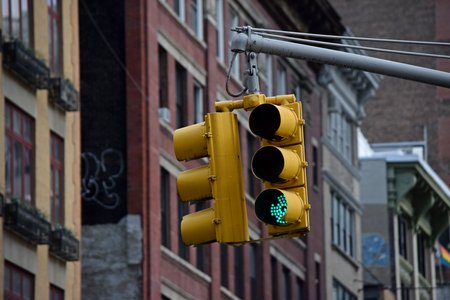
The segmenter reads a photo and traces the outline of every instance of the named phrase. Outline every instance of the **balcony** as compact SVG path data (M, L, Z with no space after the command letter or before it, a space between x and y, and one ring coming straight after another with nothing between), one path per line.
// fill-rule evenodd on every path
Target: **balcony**
M52 231L51 234L50 246L49 251L56 256L66 261L79 261L79 242L73 234L73 233L64 228L60 228Z
M5 227L19 235L33 244L49 244L51 225L45 218L45 217L34 208L22 204L18 202L4 204L4 223Z
M52 101L59 107L65 111L79 111L79 100L78 93L73 86L70 81L58 77L49 79L49 97L51 101Z
M3 44L3 64L27 84L36 89L46 89L48 85L48 81L50 72L49 69L44 62L37 58L33 52L25 47L21 42L17 40L8 41Z

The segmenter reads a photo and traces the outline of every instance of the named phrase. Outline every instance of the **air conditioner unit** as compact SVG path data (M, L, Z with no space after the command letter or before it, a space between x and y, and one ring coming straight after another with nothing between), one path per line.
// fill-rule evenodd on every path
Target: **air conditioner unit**
M159 109L159 116L160 120L161 120L167 123L170 123L171 119L171 112L169 108L167 107L162 107L160 108Z

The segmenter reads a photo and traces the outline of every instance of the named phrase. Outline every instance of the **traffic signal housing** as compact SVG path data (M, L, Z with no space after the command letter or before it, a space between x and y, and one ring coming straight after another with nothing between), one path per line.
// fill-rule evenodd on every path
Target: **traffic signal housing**
M181 161L208 157L209 161L207 165L181 172L177 177L177 187L179 196L182 201L197 201L213 199L213 205L209 208L184 216L181 223L181 234L183 242L187 245L198 245L216 241L220 243L239 244L249 241L248 226L240 150L240 145L237 119L236 115L230 112L207 113L204 122L192 125L175 130L173 139L176 158Z
M293 236L305 234L310 230L309 214L310 206L308 200L306 170L307 164L305 158L304 133L304 121L302 117L302 108L300 102L295 102L294 95L285 95L293 101L283 104L266 102L256 106L250 114L249 125L252 132L261 138L262 147L254 154L251 162L254 175L263 180L265 189L258 195L255 201L255 212L257 217L267 225L269 236Z

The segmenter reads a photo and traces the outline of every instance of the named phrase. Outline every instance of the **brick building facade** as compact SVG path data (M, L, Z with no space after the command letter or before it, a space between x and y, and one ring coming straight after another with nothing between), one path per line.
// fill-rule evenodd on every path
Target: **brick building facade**
M154 0L110 1L80 2L80 25L82 96L83 212L83 298L92 299L331 299L334 292L334 279L340 276L337 263L346 268L344 283L336 287L350 299L363 297L357 284L362 278L361 268L332 246L330 218L331 206L329 183L323 186L322 145L329 91L317 79L320 73L328 71L316 64L261 54L258 59L261 90L267 96L294 93L303 104L308 175L313 180L309 186L309 198L311 205L311 233L305 237L253 243L240 247L212 244L189 248L182 244L179 229L181 217L209 204L185 205L178 200L176 189L176 176L185 169L201 165L203 161L180 163L175 159L172 142L174 129L203 121L203 115L214 110L214 101L230 99L225 90L226 75L230 61L229 44L233 26L247 24L258 27L332 34L340 34L345 30L338 17L327 1L298 1ZM254 200L262 185L252 174L249 161L259 144L249 129L247 112L237 110L251 239L266 235L266 227L256 219L253 207ZM348 168L332 145L326 148L334 164L327 166L330 171L337 165L354 187L344 193L348 201L358 200L358 176L352 172L356 163L354 133L349 145L353 150ZM349 112L353 117L351 131L355 131L358 124L356 113L364 102L356 95L357 85L345 84L339 88L348 89L357 96L339 100L354 106ZM245 57L241 55L231 71L230 89L239 92L244 78ZM350 226L355 229L355 261L360 257L358 221ZM333 275L326 275L330 266L335 269ZM325 204L323 195L325 187L328 197ZM327 254L333 260L327 263Z

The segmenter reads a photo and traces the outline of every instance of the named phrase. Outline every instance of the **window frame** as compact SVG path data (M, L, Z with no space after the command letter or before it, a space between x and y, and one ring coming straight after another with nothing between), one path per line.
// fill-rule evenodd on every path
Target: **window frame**
M345 253L351 257L355 257L355 212L337 192L331 190L331 226L332 232L331 236L332 240L332 244L339 248Z
M34 181L35 173L35 144L34 140L35 126L33 118L10 102L6 100L5 105L5 176L6 194L12 198L19 197L20 200L33 206L35 202L34 190L35 191ZM16 162L16 142L20 145L20 177L20 187L16 187L15 180L17 176L15 176ZM20 193L16 195L16 189L20 189ZM29 166L26 165L27 158L28 156ZM27 169L29 169L29 174L27 175ZM16 130L15 126L20 126Z
M287 86L287 72L285 67L281 65L280 64L277 70L277 85L276 89L277 91L277 95L282 95L286 94Z
M408 242L407 244L408 236L408 228L407 221L403 218L400 216L398 216L398 239L399 253L403 258L408 259Z
M282 266L282 273L283 279L282 281L283 285L282 294L282 299L287 300L291 299L292 295L291 277L291 273L290 269L285 266Z
M60 225L64 225L65 219L65 204L64 173L64 140L59 136L52 132L51 131L50 138L50 157L51 179L50 190L51 220L53 225L59 224ZM59 174L58 179L60 199L60 205L58 210L57 203L55 196L56 192L56 179L55 174ZM60 152L56 156L57 152Z
M49 292L50 300L64 300L64 290L52 284L50 284L50 288Z
M33 1L29 0L23 0L19 1L11 0L3 0L2 4L3 24L3 32L7 34L10 38L18 38L27 48L31 49L34 43L33 26ZM17 28L18 34L14 32L15 30L13 26L12 17L10 17L13 13L13 5L10 3L17 3L17 13L20 21ZM25 20L23 16L23 11L22 7L25 2L27 5L28 16ZM23 36L26 32L23 27L28 27L28 32L27 36Z
M335 279L333 279L333 300L356 300L357 298L352 292L339 282Z
M182 218L187 215L189 214L189 207L188 203L184 202L179 197L177 202L178 210L178 225L177 227L180 232L178 232L178 256L183 259L187 261L190 261L190 257L189 253L190 248L183 243L181 232L181 226Z
M327 135L328 139L333 146L342 156L346 161L353 165L353 157L354 153L353 146L353 139L354 135L353 128L353 123L346 113L341 110L338 103L338 99L332 95L329 95L330 99L328 101L327 126Z
M4 263L4 291L3 291L5 298L12 300L34 300L34 290L35 276L31 273L24 269L16 265L5 260ZM30 282L29 289L29 294L25 296L24 294L24 279L26 279ZM14 278L19 279L19 294L15 293L14 288ZM15 274L19 276L20 277L15 277Z
M194 121L195 123L199 123L204 121L205 107L204 94L204 90L202 86L198 81L194 80L193 94L194 104Z
M166 49L160 45L158 45L158 70L159 86L158 84L159 92L159 107L168 107L168 55Z
M185 0L174 0L173 5L174 5L173 8L176 14L182 22L185 22L186 18L185 5Z
M198 39L203 40L203 0L191 0L191 27L195 34Z
M232 29L240 24L239 23L239 14L233 7L229 6L229 28ZM241 56L237 55L235 60L231 66L231 73L235 78L240 79L240 63L239 59L240 57ZM229 45L231 49L231 42L233 38L237 33L234 31L230 31ZM232 51L229 51L229 58L230 64L232 58L234 54Z
M170 249L171 245L170 232L170 210L171 182L170 184L171 177L170 173L164 168L160 166L160 195L161 227L161 244L166 248Z
M234 250L234 284L235 282L234 287L235 291L234 292L238 297L243 298L244 294L244 278L243 274L244 256L244 247L235 247Z
M63 71L63 54L62 21L62 0L47 0L48 7L49 35L49 66L52 74L57 75L62 75Z
M427 259L426 238L424 234L420 232L417 236L417 263L419 274L423 276L425 279L427 276Z
M224 37L224 1L222 0L216 0L215 2L216 8L215 6L216 12L216 56L218 60L222 63L226 62L225 61L225 57L224 48L225 44Z
M177 62L175 67L176 87L176 124L177 128L180 128L186 126L188 121L187 115L188 111L187 106L187 71L182 65Z

